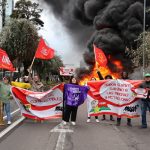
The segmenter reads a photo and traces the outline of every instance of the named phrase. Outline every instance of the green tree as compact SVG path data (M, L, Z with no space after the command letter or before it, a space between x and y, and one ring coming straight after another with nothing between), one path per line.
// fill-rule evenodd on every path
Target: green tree
M20 68L22 65L23 63L24 69L24 74L28 74L27 69L30 65L34 56L36 49L38 44L39 38L37 31L37 30L33 24L28 20L24 19L11 19L6 25L3 29L0 35L0 47L7 51L8 54L12 62L15 62L16 66Z
M50 74L48 73L55 75L59 75L59 68L63 66L63 61L62 61L60 56L56 55L55 55L53 59L49 60L44 61L46 60L35 59L34 66L33 64L33 69L43 78L44 78L48 75ZM41 70L42 67L42 72Z
M41 15L40 14L43 10L39 8L39 4L34 2L33 3L29 0L20 0L18 1L17 1L15 5L15 9L14 9L12 14L11 17L14 18L18 19L22 18L32 21L34 24L39 25L42 27L44 26L44 22L40 19Z
M145 66L146 68L150 66L150 32L147 32L143 33L138 37L137 42L137 48L136 50L132 49L129 51L131 52L129 52L133 62L136 67L139 67L143 65L143 50L144 52ZM144 33L145 34L144 41L143 39Z
M0 14L2 17L2 26L6 25L5 24L5 10L7 5L7 1L5 0L1 0L0 3Z

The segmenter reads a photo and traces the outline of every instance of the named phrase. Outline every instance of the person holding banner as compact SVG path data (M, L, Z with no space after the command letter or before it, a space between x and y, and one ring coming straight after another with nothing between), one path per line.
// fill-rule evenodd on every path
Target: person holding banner
M128 80L129 79L128 74L127 72L123 71L121 75L121 79L126 80ZM117 117L117 124L115 125L120 126L121 122L121 117ZM127 118L127 125L131 127L132 126L131 122L131 118Z
M78 82L76 78L75 77L71 77L70 82L69 84L65 84L64 87L63 97L64 99L64 106L65 104L64 108L63 125L65 125L70 122L69 121L71 118L71 123L72 125L76 125L76 118L77 114L78 106L84 103L84 101L87 97L87 93L89 89L87 86L82 86L78 85Z
M6 76L3 78L3 82L0 82L0 99L3 103L3 107L5 110L7 117L7 124L10 125L11 123L11 118L10 103L11 94L10 89L10 77Z
M98 116L95 116L95 120L98 124L99 121ZM90 120L91 118L88 113L88 117L87 122L88 123L92 120ZM96 78L92 77L91 80L92 81L96 81Z
M111 75L106 75L105 78L105 80L113 79ZM115 121L112 115L110 115L110 119L111 121ZM106 120L106 116L104 114L102 120L102 121L105 120Z
M144 75L144 81L140 86L140 88L143 88L147 90L147 97L144 99L145 98L141 99L142 103L142 108L141 106L142 112L142 124L141 128L147 128L147 124L146 117L147 108L148 108L150 112L150 73L148 73Z
M33 79L32 79L30 75L29 76L28 78L31 85L32 85L31 90L37 92L43 92L44 91L43 88L44 86L42 82L40 82L40 79L38 75L35 75Z

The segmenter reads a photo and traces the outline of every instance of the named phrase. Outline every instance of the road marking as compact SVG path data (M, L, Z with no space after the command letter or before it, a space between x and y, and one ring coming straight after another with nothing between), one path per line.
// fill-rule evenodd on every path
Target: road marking
M52 130L51 132L55 132L66 133L67 132L72 133L73 131L74 130L66 129L54 129L56 130Z
M51 130L49 131L52 132L61 132L59 133L64 132L62 133L67 132L73 132L73 130L71 130L69 125L65 125L65 126L61 123L56 126Z
M113 128L118 132L120 132L120 130L117 126L113 125Z
M59 135L58 139L55 150L63 150L64 148L65 140L66 136L66 132L61 132Z
M21 109L19 108L17 109L10 114L13 115L19 111ZM4 116L3 119L5 120L7 117L8 116Z
M17 120L12 124L1 132L0 133L0 139L10 131L20 123L25 119L25 117L21 117L21 118Z
M61 123L56 126L51 130L50 129L50 133L54 132L57 133L55 132L59 133L58 139L56 145L55 150L63 150L64 148L65 143L66 133L73 133L74 131L70 129L70 125L65 125L65 126Z

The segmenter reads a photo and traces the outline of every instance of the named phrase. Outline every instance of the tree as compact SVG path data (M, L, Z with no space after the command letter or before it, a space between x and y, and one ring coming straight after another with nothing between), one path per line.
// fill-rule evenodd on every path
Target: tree
M12 62L16 62L16 66L20 68L23 63L24 69L24 74L28 74L27 69L30 65L34 56L36 49L38 44L39 38L37 31L37 30L33 24L28 20L24 19L11 19L8 24L4 27L0 35L0 47L7 51L8 54Z
M15 5L15 9L14 9L12 14L11 17L14 18L18 19L22 18L32 21L34 24L39 25L42 27L44 26L44 22L40 19L41 15L40 14L43 10L39 8L39 4L34 2L33 3L29 0L20 0L18 1L17 1Z
M137 48L136 50L132 49L130 51L130 55L132 59L133 64L137 67L139 67L143 65L143 50L144 52L145 66L146 68L150 66L150 32L147 32L143 33L138 37L137 42ZM145 34L144 41L143 39L144 33Z
M61 56L55 55L53 59L49 60L45 60L35 59L34 66L33 64L33 68L41 77L45 78L50 73L54 75L59 75L59 68L63 66L63 63L60 57ZM41 73L41 69L42 67L42 72ZM39 67L40 65L41 67Z
M2 17L2 26L6 25L5 24L5 11L7 3L7 1L5 0L1 0L0 3L0 14Z

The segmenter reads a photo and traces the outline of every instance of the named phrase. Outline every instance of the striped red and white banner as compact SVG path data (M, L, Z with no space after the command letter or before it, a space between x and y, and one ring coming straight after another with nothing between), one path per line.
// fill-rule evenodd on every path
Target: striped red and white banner
M40 120L51 119L60 118L62 117L63 101L63 84L61 84L56 86L50 90L45 92L35 92L31 91L16 87L12 87L11 90L13 96L21 111L22 115L28 118Z

